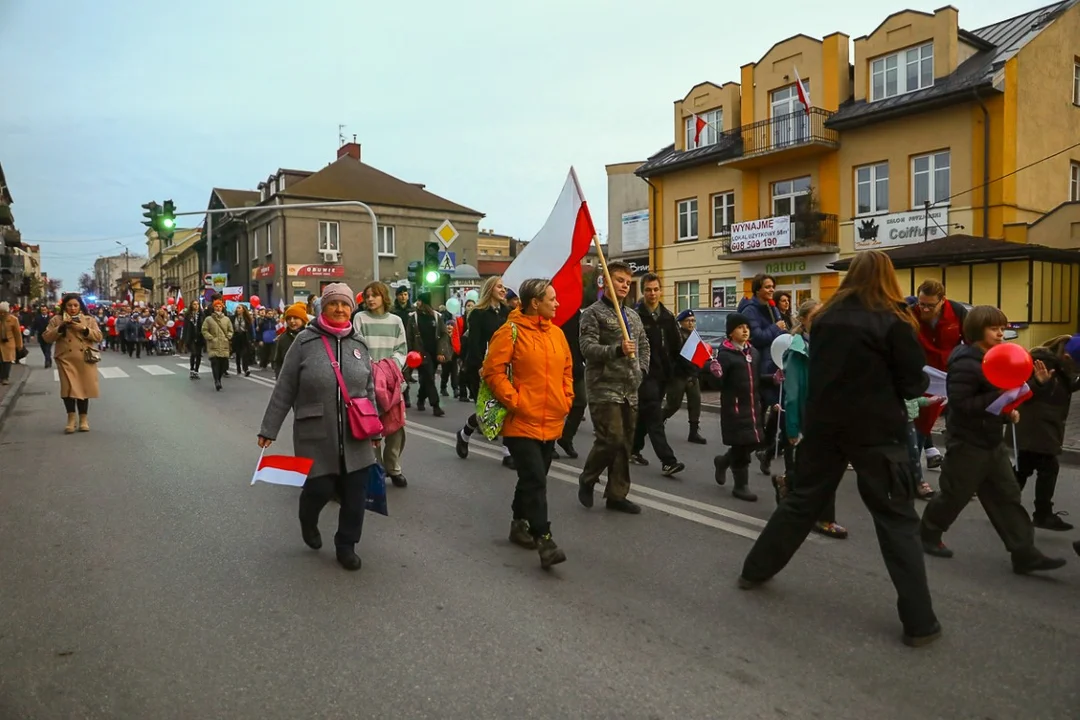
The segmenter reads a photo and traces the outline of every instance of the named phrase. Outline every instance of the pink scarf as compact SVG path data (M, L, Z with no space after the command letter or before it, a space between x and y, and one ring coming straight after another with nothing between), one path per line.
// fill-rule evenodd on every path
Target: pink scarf
M317 322L321 328L338 338L345 338L352 334L354 329L352 323L349 321L339 324L334 323L323 315L321 315L317 318Z

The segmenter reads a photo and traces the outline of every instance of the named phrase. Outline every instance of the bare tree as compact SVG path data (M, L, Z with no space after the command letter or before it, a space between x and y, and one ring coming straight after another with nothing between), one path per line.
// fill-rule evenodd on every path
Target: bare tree
M98 284L96 279L91 273L84 273L80 275L78 282L78 286L83 293L89 295L98 295Z
M58 301L58 296L61 286L61 280L54 278L50 278L47 282L47 299L50 303Z

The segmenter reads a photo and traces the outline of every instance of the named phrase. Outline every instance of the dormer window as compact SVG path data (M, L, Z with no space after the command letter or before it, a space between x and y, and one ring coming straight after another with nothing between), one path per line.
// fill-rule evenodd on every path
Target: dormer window
M276 178L272 178L270 181L269 194L272 196L277 193L277 182Z
M933 57L933 43L929 43L871 60L871 102L911 92L932 86L934 82Z
M691 114L685 118L685 145L687 150L716 144L723 130L722 121L722 109L715 109L696 115ZM697 128L699 118L704 124L699 134ZM695 143L695 136L698 141Z

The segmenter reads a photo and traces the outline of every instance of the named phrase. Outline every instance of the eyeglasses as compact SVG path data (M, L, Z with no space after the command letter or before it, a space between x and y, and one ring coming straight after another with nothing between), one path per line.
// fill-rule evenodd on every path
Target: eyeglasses
M918 303L918 306L920 309L930 311L936 309L940 305L941 301L939 300L932 303Z

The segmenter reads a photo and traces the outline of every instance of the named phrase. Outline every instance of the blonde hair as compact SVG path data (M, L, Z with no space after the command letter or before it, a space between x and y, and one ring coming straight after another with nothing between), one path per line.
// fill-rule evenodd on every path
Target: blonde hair
M796 324L791 333L798 335L803 333L806 322L811 316L817 308L821 307L821 301L810 297L798 306Z
M478 310L505 304L495 296L495 291L496 287L501 280L501 276L495 276L487 279L482 286L479 300L475 305L473 310Z

